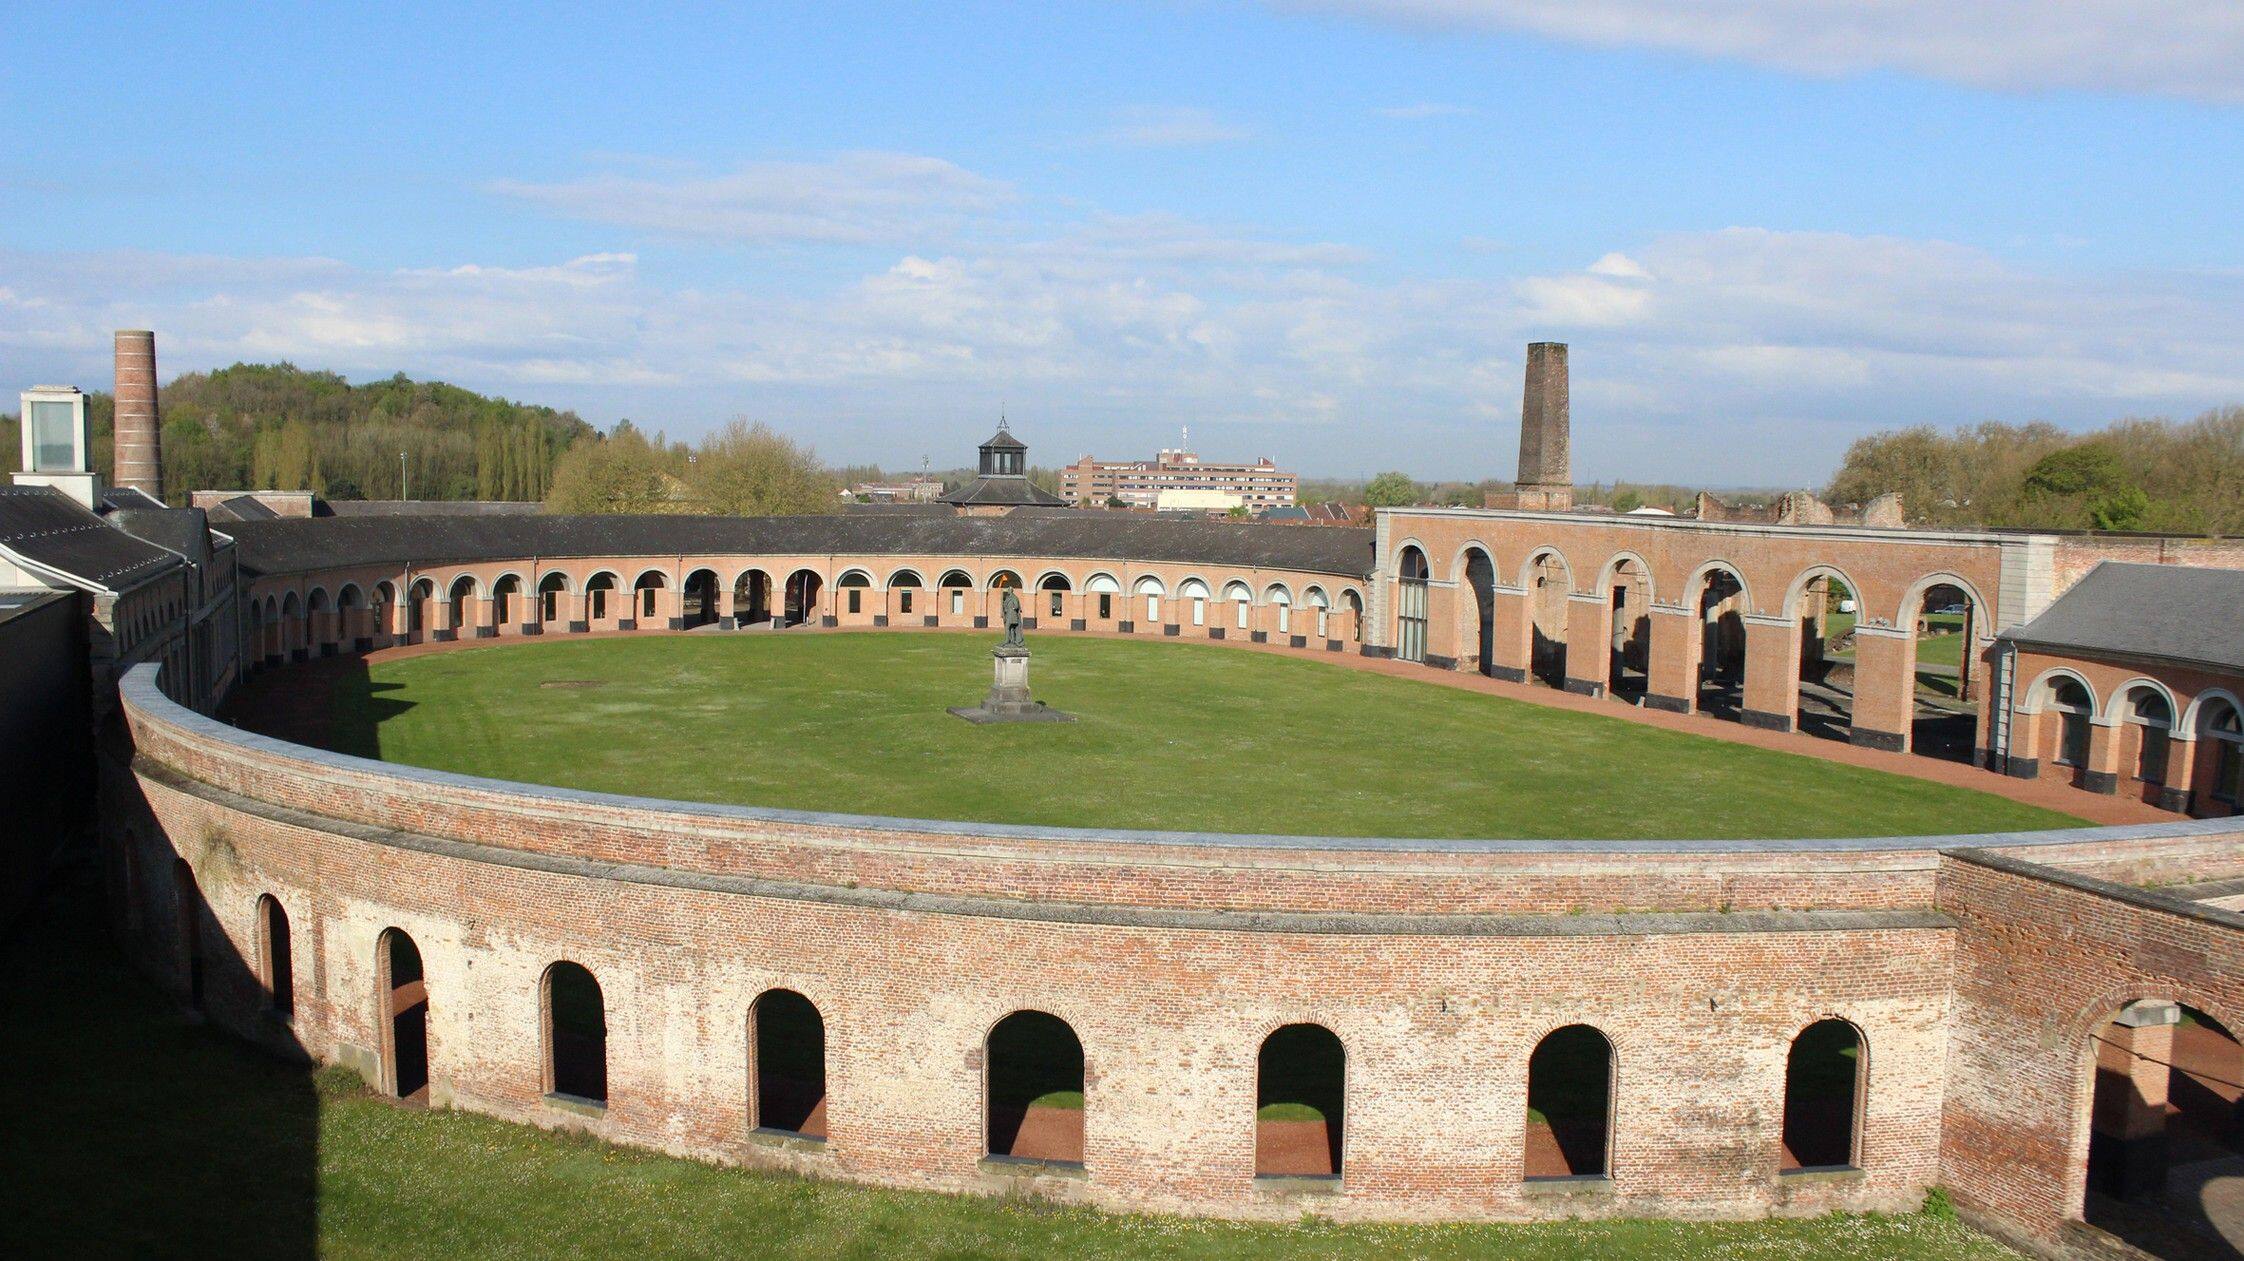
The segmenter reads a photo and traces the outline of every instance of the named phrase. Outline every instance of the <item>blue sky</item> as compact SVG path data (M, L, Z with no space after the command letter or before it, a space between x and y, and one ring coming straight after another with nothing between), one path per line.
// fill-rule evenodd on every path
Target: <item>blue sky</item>
M363 378L401 371L692 435L737 414L767 420L839 461L962 463L1002 405L1042 461L1149 453L1187 424L1205 454L1271 456L1311 474L1511 475L1524 343L1573 343L1577 476L1818 485L1855 435L1896 424L2045 419L2076 427L2244 401L2244 8L2226 0L1840 4L1833 0L1328 0L1322 3L500 8L9 5L0 32L18 67L60 49L59 75L0 78L0 390L58 378L106 387L108 330L153 325L165 373L282 358Z

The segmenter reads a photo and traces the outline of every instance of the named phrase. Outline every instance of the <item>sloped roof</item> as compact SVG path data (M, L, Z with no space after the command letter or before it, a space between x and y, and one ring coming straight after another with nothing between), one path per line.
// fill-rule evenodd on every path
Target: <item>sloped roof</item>
M207 510L211 519L230 522L278 519L280 515L263 502L251 495L244 494L227 499Z
M993 436L980 445L982 449L990 449L1027 450L1025 444L1011 434L1007 428L1001 427Z
M543 512L543 505L537 502L518 501L322 500L325 507L333 516L411 516L454 515L477 516L532 515Z
M81 586L118 593L134 588L168 570L186 563L182 556L116 528L70 497L48 486L0 486L0 548L34 567L69 577Z
M164 503L150 496L136 487L113 486L105 489L101 496L103 510L130 509L160 509L166 507Z
M2154 660L2244 673L2244 571L2104 561L2034 619L1999 636L2028 647L2115 657Z
M979 477L959 490L942 497L942 502L959 506L1067 506L1067 501L1037 487L1022 475L992 475Z
M1164 520L1123 513L1037 512L987 517L855 512L829 515L750 518L679 515L293 518L230 525L244 568L274 575L359 564L451 564L539 556L559 558L619 555L906 555L1080 558L1279 568L1363 579L1373 566L1374 531L1360 528L1304 529L1248 523Z

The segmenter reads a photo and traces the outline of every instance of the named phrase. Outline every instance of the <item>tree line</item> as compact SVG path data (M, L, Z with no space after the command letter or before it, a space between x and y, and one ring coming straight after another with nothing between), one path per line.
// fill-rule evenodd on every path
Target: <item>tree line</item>
M595 431L575 413L490 397L440 382L416 382L403 375L355 386L333 373L282 365L237 365L210 373L187 373L159 389L163 476L168 500L184 505L194 490L310 490L328 499L542 500L562 453ZM95 469L113 481L114 396L99 391L87 397ZM0 416L0 447L11 471L19 463L18 421Z
M2244 535L2244 407L2231 405L2182 423L2161 419L2126 419L2084 436L2041 422L2018 425L1989 422L1944 433L1926 425L1884 432L1855 441L1824 496L1832 502L1865 502L1879 494L1898 491L1911 524Z

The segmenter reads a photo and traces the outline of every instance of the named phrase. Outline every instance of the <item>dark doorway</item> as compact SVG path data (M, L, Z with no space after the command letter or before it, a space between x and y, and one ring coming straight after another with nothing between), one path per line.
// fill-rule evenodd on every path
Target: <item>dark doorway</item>
M1856 1165L1863 1043L1857 1029L1846 1020L1828 1019L1811 1024L1796 1037L1788 1054L1785 1097L1782 1168L1788 1171L1849 1168Z
M428 995L420 953L411 938L401 930L391 929L384 934L377 952L386 1017L385 1084L394 1097L420 1104L428 1103Z
M268 895L260 898L259 911L263 980L269 1007L275 1014L285 1018L293 1014L292 957L288 918L277 900Z
M1346 1054L1342 1043L1329 1029L1311 1023L1283 1026L1264 1039L1257 1063L1256 1173L1258 1177L1340 1177L1343 1169Z
M583 966L567 961L552 964L545 977L546 1092L591 1103L605 1103L608 1096L603 993L594 977Z
M991 1157L1063 1164L1083 1163L1085 1088L1084 1056L1080 1041L1065 1020L1040 1011L1020 1011L1009 1015L992 1029L986 1044L987 1151Z
M818 616L819 600L824 580L816 572L805 569L796 571L789 576L786 587L784 615L787 625L799 625Z
M1554 1031L1540 1042L1530 1058L1524 1172L1528 1181L1558 1178L1602 1178L1609 1175L1613 1055L1611 1043L1597 1028L1574 1024Z
M791 990L770 990L758 998L753 1008L756 1128L823 1140L827 1136L826 1101L825 1031L821 1014L807 998Z
M175 860L174 868L177 923L180 937L188 1001L191 1008L200 1011L204 1000L204 962L200 928L202 900L194 873L184 860Z

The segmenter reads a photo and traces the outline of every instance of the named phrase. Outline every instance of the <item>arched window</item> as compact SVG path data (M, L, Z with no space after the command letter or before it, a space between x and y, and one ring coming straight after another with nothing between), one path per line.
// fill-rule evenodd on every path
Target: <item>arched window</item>
M593 575L585 584L585 595L588 621L596 622L606 618L609 614L610 597L617 584L613 574L603 572Z
M755 1128L822 1140L827 1136L826 1100L825 1028L819 1011L807 998L791 990L773 989L759 996L753 1008Z
M421 957L413 940L400 929L386 929L377 945L377 970L382 1006L382 1084L393 1097L415 1102L428 1101L428 995Z
M1098 573L1091 576L1086 585L1086 591L1094 603L1096 617L1103 620L1114 619L1116 600L1120 593L1120 585L1113 576L1103 573Z
M651 619L657 617L659 594L666 586L664 576L656 570L643 572L634 583L636 618Z
M1570 1025L1546 1034L1531 1056L1529 1067L1524 1175L1528 1181L1557 1178L1601 1178L1609 1176L1614 1064L1612 1045L1601 1031L1587 1025Z
M1274 584L1265 591L1265 602L1276 609L1276 633L1283 635L1291 635L1291 622L1290 618L1292 601L1290 593L1284 586Z
M464 575L454 581L449 590L447 614L447 628L455 631L465 626L467 620L466 607L475 594L475 579Z
M1292 1024L1277 1029L1264 1040L1257 1059L1256 1123L1256 1176L1261 1177L1340 1177L1343 1171L1346 1058L1343 1044L1328 1028L1313 1024Z
M1066 1021L1038 1010L1012 1012L991 1029L985 1048L987 1151L991 1157L1075 1165L1083 1162L1085 1091L1084 1055L1080 1041Z
M204 963L201 947L201 897L195 874L184 860L174 860L175 916L180 938L181 955L188 1000L191 1007L199 1011L203 1005L204 982Z
M681 616L683 625L688 628L712 624L721 618L718 575L713 571L705 568L695 570L687 575L682 588Z
M1178 594L1180 601L1187 602L1190 612L1191 624L1197 627L1205 625L1206 607L1211 594L1207 585L1199 579L1193 578L1181 583Z
M846 612L854 614L862 612L865 593L870 588L870 576L861 570L852 570L840 576L835 586L843 594Z
M1361 594L1352 588L1343 591L1342 596L1343 607L1350 616L1351 628L1351 640L1360 640L1362 635L1363 617L1363 606Z
M1826 1019L1807 1026L1794 1040L1787 1059L1782 1142L1782 1169L1789 1171L1854 1167L1858 1163L1864 1048L1858 1029L1846 1020Z
M1401 660L1423 662L1427 649L1428 605L1427 585L1429 572L1425 554L1412 545L1403 549L1398 570L1398 632L1397 655Z
M889 578L887 585L895 593L899 615L914 614L917 591L923 585L919 574L908 569L898 571Z
M2137 745L2135 761L2135 779L2147 784L2164 785L2167 774L2173 711L2165 696L2152 688L2142 687L2133 691L2127 699L2126 716L2137 732Z
M1143 599L1144 621L1149 625L1159 625L1161 618L1161 602L1165 592L1165 586L1159 578L1149 575L1140 577L1135 584L1135 591Z
M1039 582L1039 590L1045 593L1047 613L1048 618L1057 620L1065 615L1064 594L1071 589L1070 581L1064 574L1052 573L1044 576Z
M2234 705L2224 701L2216 701L2204 724L2213 762L2209 793L2215 799L2234 808L2244 794L2244 720Z
M1024 585L1018 574L1010 570L1000 569L992 575L988 584L990 590L995 591L1010 588L1019 589Z
M2086 688L2078 681L2069 677L2060 677L2052 681L2049 708L2058 717L2058 739L2054 760L2057 765L2078 768L2088 764L2094 702Z
M938 585L942 589L945 609L950 615L964 615L966 606L966 595L973 585L971 577L961 570L952 570L942 575Z
M562 621L562 601L568 589L566 576L559 572L552 572L545 575L539 582L541 621L549 623Z
M592 974L580 965L565 961L553 964L545 973L543 998L546 1093L578 1101L605 1104L607 1097L606 1030L602 992Z
M282 1018L293 1017L292 952L287 914L278 901L270 895L264 895L258 901L259 954L260 976L270 1010Z
M495 626L504 626L512 623L518 614L517 603L522 587L522 581L517 575L507 574L494 583L492 598L492 621Z
M1329 622L1330 600L1322 588L1311 586L1306 593L1306 603L1313 612L1315 637L1321 640L1329 638Z
M1226 584L1223 590L1223 599L1234 607L1233 621L1236 628L1242 630L1250 629L1251 622L1252 593L1245 583L1234 581Z

